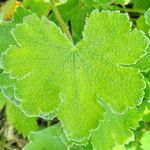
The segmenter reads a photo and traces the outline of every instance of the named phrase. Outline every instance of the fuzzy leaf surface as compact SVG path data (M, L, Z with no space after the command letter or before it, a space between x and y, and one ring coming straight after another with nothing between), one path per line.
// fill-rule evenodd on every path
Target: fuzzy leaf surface
M118 146L120 147L120 146L122 147L131 140L133 140L133 133L132 129L136 129L138 127L138 123L141 117L141 114L135 109L129 109L126 113L122 114L117 113L112 110L109 105L105 104L104 105L106 112L104 121L103 121L98 129L92 133L92 139L91 141L95 150L99 150L101 149L105 150L114 149L116 148L116 150L119 149Z
M15 96L20 102L21 108L29 115L34 116L38 116L42 114L47 114L51 113L58 116L62 123L68 138L80 141L90 136L90 130L95 128L99 125L99 121L103 118L103 109L97 100L100 96L105 101L110 104L115 111L124 112L129 106L134 107L140 103L144 95L143 91L145 84L141 75L138 70L129 65L136 62L143 54L149 43L149 41L142 32L135 30L131 31L131 24L127 15L118 12L102 11L100 14L98 11L94 11L86 21L86 25L83 34L83 39L75 45L72 44L55 24L44 17L40 19L35 15L31 15L25 18L23 23L17 26L13 31L13 35L16 40L18 45L13 45L5 52L3 54L1 61L2 66L5 72L10 73L10 75L17 79L15 86Z

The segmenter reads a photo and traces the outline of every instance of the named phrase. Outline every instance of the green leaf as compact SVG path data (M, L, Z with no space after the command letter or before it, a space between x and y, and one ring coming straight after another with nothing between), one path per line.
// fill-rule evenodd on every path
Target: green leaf
M150 7L145 13L146 22L150 27Z
M6 75L3 71L1 74L0 72L0 87L3 94L10 102L16 104L14 105L19 105L20 102L17 100L16 99L14 93L15 93L14 86L14 85L16 81L15 79L11 79L7 73Z
M143 109L143 113L142 117L143 121L148 122L150 122L150 102L148 101L149 102L145 102L142 104L144 108L143 107L144 111Z
M11 32L11 29L15 27L15 25L22 22L23 21L23 17L28 16L26 15L32 14L29 11L22 7L18 7L14 13L13 16L13 20L9 22L3 22L0 26L0 52L4 51L6 49L12 44L16 44L14 37L12 36L10 30ZM14 79L10 79L9 75L4 73L0 73L0 88L2 88L2 91L5 96L12 102L18 105L19 102L15 99L14 93L13 84L15 81Z
M113 0L79 0L82 2L86 4L87 6L87 3L89 7L90 6L92 5L96 7L100 6L104 6L109 5L111 4Z
M27 136L30 131L33 131L38 129L37 120L37 118L30 118L26 116L25 115L19 107L16 107L20 104L19 103L16 99L14 95L14 90L13 86L16 81L17 80L11 79L9 78L8 74L2 73L0 73L0 87L2 91L2 93L0 93L0 106L2 102L3 104L3 105L7 103L6 112L7 116L7 120L16 128L18 132L22 134L24 137ZM15 104L10 104L13 103Z
M105 101L110 104L115 111L124 112L129 107L134 107L141 103L144 93L145 83L141 75L138 70L130 66L132 64L136 62L143 54L149 43L149 41L142 32L135 30L131 31L131 24L127 15L118 12L102 11L100 14L98 11L94 11L88 19L83 34L83 39L75 45L72 44L55 24L49 21L44 16L41 20L35 15L28 16L24 19L24 23L17 26L12 32L19 46L15 45L11 46L3 54L1 61L2 66L5 72L10 73L11 76L17 79L15 86L15 96L20 102L20 106L29 116L38 116L42 114L56 113L58 117L61 121L67 137L76 141L81 141L90 136L90 131L98 126L101 119L103 119L103 109L97 100L100 96Z
M1 89L5 88L12 87L16 81L15 79L10 79L9 74L5 74L3 71L1 74L0 72L0 87Z
M143 132L145 129L145 123L142 121L139 122L139 126L136 130L132 130L134 134L134 138L131 140L133 141L131 141L127 144L125 146L125 150L144 150L141 148L141 144L140 141L143 134Z
M113 0L114 3L125 5L130 4L128 3L132 0Z
M142 148L145 150L149 150L150 148L150 131L149 131L145 132L145 133L142 138L141 140Z
M64 139L64 137L66 141L67 140L62 128L60 124L59 124L52 126L40 131L36 132L32 132L30 133L28 138L30 142L25 146L23 150L32 150L34 149L39 150L69 150L93 150L91 144L87 144L86 146L80 145L74 145L71 143L65 143Z
M35 13L39 16L47 16L49 14L50 10L50 4L46 2L43 0L23 0L24 7L30 10Z
M145 96L143 97L147 100L150 100L150 77L146 78L145 76L145 80L147 84L147 85L144 92L145 92Z
M137 9L144 10L144 11L148 9L150 6L150 1L148 0L133 0L133 5L134 3L133 7Z
M9 87L7 88L3 88L2 91L3 95L9 100L9 102L14 104L19 107L20 101L17 100L14 94L15 92L14 87Z
M30 143L25 146L23 150L68 150L68 148L63 142L61 138L62 134L63 134L62 129L60 125L56 125L54 126L53 126L38 132L34 132L30 133L29 138Z
M79 146L75 145L71 146L70 149L71 150L93 150L92 146L93 145L89 144L85 146L81 146L77 145Z
M23 7L17 7L17 8L14 13L13 16L13 21L11 21L15 24L20 23L22 23L24 17L30 15L31 13L31 12Z
M19 133L21 133L25 138L29 133L30 131L34 131L38 129L37 120L37 118L32 118L25 116L25 115L20 108L16 107L15 105L10 103L9 101L7 104L6 115L7 113L7 120L16 128Z
M150 46L147 50L147 54L138 61L136 66L142 71L148 72L150 69ZM140 30L141 29L144 30L148 35L148 31L150 36L149 27L150 29L150 18L149 20L150 14L150 9L148 9L142 18L143 19L139 22L136 22L139 24L137 24Z
M145 35L149 36L148 31L149 31L149 27L146 23L146 18L143 16L139 17L136 21L136 27L141 30L142 30L147 34Z
M16 128L19 133L23 134L24 137L27 136L30 131L33 131L38 129L37 120L37 118L30 118L26 116L25 115L20 109L20 108L16 106L19 106L19 102L16 99L14 95L14 90L13 86L16 81L17 80L11 79L9 78L8 74L2 73L0 75L0 87L2 91L2 93L0 93L0 107L2 103L3 105L7 103L6 112L7 116L7 120ZM15 104L10 104L13 103Z
M17 23L21 23L23 18L24 17L30 14L30 12L22 7L18 7L14 14L13 21L11 22L4 22L0 24L0 53L9 47L9 45L14 44L16 43L10 32L12 28L14 28Z
M121 114L114 112L109 105L103 102L106 112L104 121L101 124L97 130L92 133L92 139L91 141L95 150L101 150L99 149L108 150L115 149L117 150L122 149L123 146L131 140L133 140L133 131L130 129L136 129L138 126L138 121L140 120L141 116L141 115L138 110L133 109L129 109L126 113L122 114Z
M10 33L10 30L15 26L11 23L1 23L0 26L0 40L1 38L0 43L0 53L6 49L7 49L10 44L15 44L15 41Z
M146 72L150 70L150 48L147 49L147 54L138 61L136 65L141 71L146 71Z

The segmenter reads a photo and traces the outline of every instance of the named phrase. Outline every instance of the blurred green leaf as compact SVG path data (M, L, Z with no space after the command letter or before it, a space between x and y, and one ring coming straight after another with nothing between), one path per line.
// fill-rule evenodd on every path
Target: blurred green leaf
M141 140L142 148L145 150L150 150L150 131L146 131L148 132L145 132Z
M138 9L146 11L150 6L150 1L148 0L133 0L133 7L134 9Z
M47 16L49 14L50 10L50 4L46 2L43 0L23 0L24 7L30 10L34 13L35 13L39 16Z

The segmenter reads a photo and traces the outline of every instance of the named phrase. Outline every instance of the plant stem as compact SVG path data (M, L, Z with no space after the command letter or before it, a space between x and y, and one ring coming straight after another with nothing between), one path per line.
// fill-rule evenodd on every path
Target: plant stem
M134 9L126 8L122 8L121 11L132 13L136 13L143 14L145 13L145 11L141 9Z
M65 23L63 19L56 6L55 7L55 2L54 1L56 0L51 0L51 7L53 11L60 26L62 30L66 35L71 42L73 42L72 37L69 31L68 27Z
M5 16L9 10L12 5L13 7L13 4L17 1L15 0L9 0L2 9L0 13L0 23L3 22Z

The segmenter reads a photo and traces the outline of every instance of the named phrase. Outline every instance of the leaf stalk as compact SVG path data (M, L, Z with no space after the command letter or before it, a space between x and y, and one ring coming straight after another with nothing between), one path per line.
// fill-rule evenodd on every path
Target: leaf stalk
M66 35L71 42L73 42L73 40L67 25L66 24L63 19L56 6L55 5L55 0L51 0L50 2L52 10L53 11L60 26L62 30Z

